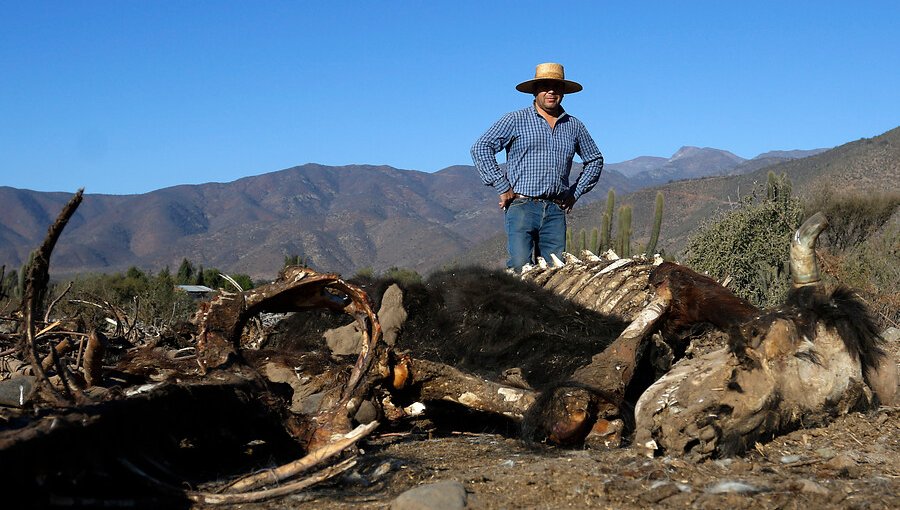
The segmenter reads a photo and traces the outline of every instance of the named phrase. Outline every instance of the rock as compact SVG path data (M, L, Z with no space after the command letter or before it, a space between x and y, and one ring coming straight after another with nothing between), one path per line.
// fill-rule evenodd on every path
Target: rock
M886 329L881 333L882 338L884 339L886 343L900 342L900 329L894 327L890 327Z
M826 496L830 495L830 491L821 485L811 480L805 479L801 479L795 482L795 488L803 492L808 493Z
M392 284L387 288L382 297L381 305L377 314L382 327L382 331L383 339L387 345L392 346L395 344L399 332L407 318L407 313L402 304L403 298L403 292L397 284Z
M394 345L399 332L407 318L407 313L402 305L403 293L397 284L392 284L384 293L381 306L377 314L382 328L382 339L389 347ZM356 322L328 330L323 335L327 345L335 355L354 355L360 352L363 336Z
M25 403L29 402L36 387L36 378L32 376L18 376L11 379L0 381L0 405L16 407L22 407Z
M726 494L730 493L743 494L753 494L765 491L765 490L743 482L737 481L723 481L707 488L705 491L710 494Z
M372 481L377 481L385 475L392 471L394 465L390 462L383 462L372 472L371 477Z
M831 448L825 447L814 450L816 454L825 459L830 459L836 456L836 452Z
M315 414L318 410L325 395L324 393L320 392L308 396L308 397L302 400L301 405L301 413L303 414L310 415Z
M852 476L857 470L857 462L847 454L839 454L824 463L823 466L838 472L842 476Z
M377 407L369 400L363 400L354 416L355 421L360 424L368 424L378 419L379 415Z
M362 333L358 330L356 322L341 327L335 328L325 331L323 336L328 346L334 355L351 355L359 353L362 345Z
M669 482L657 482L652 485L650 489L643 493L641 497L642 500L648 503L654 504L681 492L679 488L676 484Z
M308 377L302 379L298 377L295 370L280 363L269 362L262 366L262 374L271 382L288 384L292 389L292 399L290 410L295 413L299 413L310 414L316 410L321 400L321 399L316 400L312 406L305 401L313 392L318 390L318 384L311 384Z
M390 510L454 510L467 508L468 498L465 488L460 482L453 480L447 480L419 486L406 491L397 497L390 505Z

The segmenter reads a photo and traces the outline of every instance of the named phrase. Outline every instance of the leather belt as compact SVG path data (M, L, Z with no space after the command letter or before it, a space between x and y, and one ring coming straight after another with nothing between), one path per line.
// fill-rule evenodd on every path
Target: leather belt
M556 198L536 197L524 195L518 193L514 193L513 199L520 199L538 201L543 201L555 203L561 206L564 202L564 200Z

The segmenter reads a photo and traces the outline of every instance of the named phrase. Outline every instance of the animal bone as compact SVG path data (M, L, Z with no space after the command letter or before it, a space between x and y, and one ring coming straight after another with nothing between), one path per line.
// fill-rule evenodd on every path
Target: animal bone
M880 347L878 334L864 304L849 290L838 289L826 296L819 279L814 250L815 240L828 221L818 213L797 230L791 250L795 286L785 306L750 317L736 313L737 322L732 330L729 347L697 358L682 360L641 395L635 409L636 429L635 444L651 455L660 451L700 458L740 454L753 444L797 427L825 423L833 417L857 409L869 409L874 403L864 373L879 374L882 387L874 386L887 399L892 399L897 385L896 372L878 368L895 365Z

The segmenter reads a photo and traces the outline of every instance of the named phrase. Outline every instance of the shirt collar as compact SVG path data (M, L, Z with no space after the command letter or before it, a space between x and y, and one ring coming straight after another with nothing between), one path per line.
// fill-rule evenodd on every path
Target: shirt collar
M533 102L531 106L531 110L534 115L542 120L544 120L542 116L537 112L537 107L535 103ZM557 117L557 121L559 121L563 119L563 118L567 116L567 114L563 107L560 104L559 108L561 111L560 115Z

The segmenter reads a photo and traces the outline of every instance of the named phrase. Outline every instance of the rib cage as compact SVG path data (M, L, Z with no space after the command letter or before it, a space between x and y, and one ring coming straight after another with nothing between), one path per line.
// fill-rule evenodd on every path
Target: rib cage
M652 294L648 281L650 271L663 260L657 256L653 261L641 255L631 258L619 258L611 249L600 257L586 250L581 253L580 258L568 253L564 253L564 261L553 256L549 263L540 258L537 265L524 267L521 275L522 279L533 283L594 311L630 322L649 302Z

